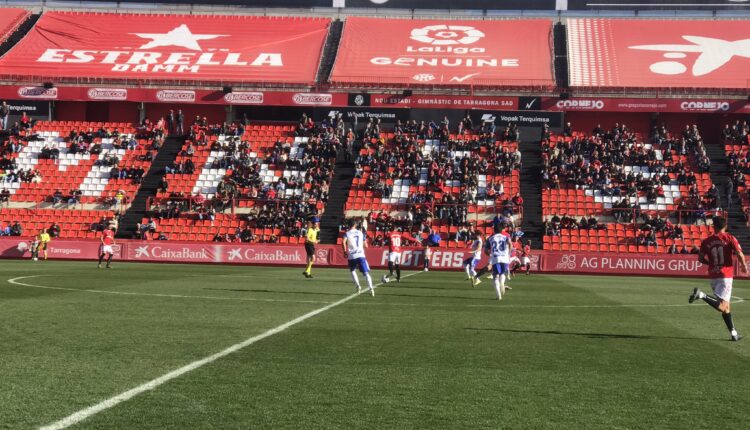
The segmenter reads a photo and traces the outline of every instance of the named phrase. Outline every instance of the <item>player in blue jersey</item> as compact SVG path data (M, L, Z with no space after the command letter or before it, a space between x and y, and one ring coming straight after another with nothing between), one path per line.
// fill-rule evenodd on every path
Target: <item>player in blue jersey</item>
M370 273L370 269L365 256L365 249L367 246L366 237L361 231L357 229L357 225L355 221L351 220L349 226L349 230L345 233L345 237L343 243L343 251L348 260L348 265L352 279L356 287L358 294L361 290L360 282L355 270L360 269L367 282L371 296L374 296L374 289Z
M463 266L467 275L467 280L471 280L472 286L476 286L481 282L477 276L476 266L480 261L483 248L483 241L479 232L475 232L470 247L470 257L463 261Z
M494 225L494 234L486 241L485 250L490 259L490 266L492 270L494 286L496 291L496 299L500 301L505 293L505 281L508 270L508 265L510 261L511 241L510 237L505 233L500 225Z

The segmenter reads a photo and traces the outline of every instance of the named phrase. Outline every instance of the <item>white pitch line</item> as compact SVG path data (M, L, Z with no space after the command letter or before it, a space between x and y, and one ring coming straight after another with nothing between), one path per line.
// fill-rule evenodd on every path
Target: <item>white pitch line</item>
M281 332L304 321L345 303L357 297L361 293L354 293L340 300L305 314L256 336L247 339L231 346L215 354L193 362L129 390L89 407L74 413L60 420L40 428L39 430L61 430L81 422L92 416L104 411L143 393L154 389L172 380L249 346L257 342ZM412 276L421 272L414 272L404 276L404 278ZM383 283L378 283L373 287L378 288Z
M210 296L203 296L183 295L169 294L149 293L127 292L103 290L70 288L60 287L45 286L19 282L19 280L44 276L48 275L33 275L9 279L8 283L16 285L34 288L80 292L115 295L139 296L154 297L189 299L222 300L225 301L242 301L265 302L302 303L325 304L332 303L327 301L299 300L273 299L251 298L241 298Z

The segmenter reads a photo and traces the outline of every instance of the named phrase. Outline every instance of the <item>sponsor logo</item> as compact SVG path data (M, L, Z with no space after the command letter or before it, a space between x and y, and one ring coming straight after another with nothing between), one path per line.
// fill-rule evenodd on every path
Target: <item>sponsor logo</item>
M730 104L727 102L713 101L685 101L680 104L680 109L686 111L728 111L730 108Z
M49 88L49 89L41 87L21 87L18 91L18 95L23 98L53 99L56 99L58 96L58 88Z
M134 259L147 258L151 258L165 260L190 260L211 262L213 261L205 248L192 248L185 246L181 248L169 248L161 246L155 246L146 245L135 248L134 252Z
M295 104L300 105L331 105L333 101L333 97L332 94L326 94L304 93L295 93L292 99Z
M562 256L560 260L556 266L556 270L575 270L577 266L576 259L576 255L569 255L567 254Z
M304 259L301 253L297 249L290 253L289 248L272 250L266 251L259 249L249 247L247 248L235 248L228 251L227 261L262 263L303 263ZM325 253L322 261L327 261L328 254L328 250L319 250ZM319 258L316 254L316 259Z
M572 100L560 100L556 103L556 107L560 109L568 110L574 110L578 109L583 110L600 110L604 108L605 104L603 100L591 99L576 99Z
M156 93L156 97L159 101L166 102L194 102L196 99L196 95L195 91L185 90L161 90Z
M371 64L383 66L392 65L406 67L451 69L449 68L465 68L459 72L467 73L466 68L470 68L470 73L461 76L452 74L440 75L440 81L463 83L480 74L476 69L492 69L500 67L520 67L518 58L498 58L490 54L497 51L497 47L478 46L480 41L486 42L484 32L469 26L441 24L412 29L409 38L422 45L407 45L402 55L391 57L374 57L369 60ZM419 82L428 82L438 78L433 74L422 73L415 75L412 79Z
M442 25L435 25L412 29L410 38L415 41L427 44L443 46L452 45L466 45L475 43L486 35L481 31L469 26L449 25L440 24Z
M264 101L264 92L233 92L224 95L224 99L227 103L234 104L262 104Z
M327 249L316 249L315 256L314 255L315 261L316 263L320 264L324 264L328 262L329 254L329 250Z
M365 100L363 95L359 94L355 96L354 100L354 104L357 106L361 106L364 104Z
M50 253L53 254L60 254L64 255L81 254L82 252L83 251L79 248L63 248L51 247L50 249Z
M481 121L484 122L489 122L494 123L496 119L496 116L491 114L483 114L481 118Z
M629 46L630 49L664 52L663 56L669 60L656 62L648 66L652 73L664 75L678 75L687 73L689 67L677 60L686 59L689 53L700 53L692 65L690 73L696 77L704 76L722 67L736 56L750 58L750 39L732 41L702 36L684 35L680 37L692 44L662 44Z
M96 63L106 65L114 72L165 73L198 73L203 66L274 67L283 67L282 54L265 52L255 53L232 52L226 48L214 47L204 50L198 42L204 40L211 40L231 36L224 34L193 34L186 24L182 24L165 33L128 33L143 39L150 39L150 41L135 48L101 50L83 49L78 50L51 48L46 49L35 61L43 63ZM153 48L176 47L177 52L167 52L149 51Z
M423 82L429 82L435 80L436 78L433 74L425 73L421 73L413 76L412 79L416 81Z
M122 101L127 100L128 94L127 89L117 89L95 88L90 88L87 92L88 98L96 100L111 100Z
M25 242L19 242L16 249L21 253L23 254L24 253L30 248L28 244Z

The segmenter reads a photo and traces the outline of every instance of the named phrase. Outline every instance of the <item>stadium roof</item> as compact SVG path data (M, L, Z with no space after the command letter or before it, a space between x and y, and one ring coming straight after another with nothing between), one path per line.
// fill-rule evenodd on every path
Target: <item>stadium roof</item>
M44 14L24 39L0 60L0 75L6 79L76 82L81 80L109 82L136 81L188 81L196 84L207 82L228 84L239 83L257 83L312 84L315 80L320 56L328 31L330 19L239 16L152 15L49 12Z
M346 22L331 80L334 84L397 85L451 85L505 87L553 87L551 32L552 24L550 20L450 21L444 20L414 20L349 17Z
M12 8L0 8L0 43L4 42L9 37L12 32L16 30L21 23L30 15L30 12L24 9Z
M747 89L750 78L748 71L750 64L750 39L748 35L749 21L665 20L578 19L572 19L567 25L570 79L570 87L597 88L605 89L614 87L633 88Z

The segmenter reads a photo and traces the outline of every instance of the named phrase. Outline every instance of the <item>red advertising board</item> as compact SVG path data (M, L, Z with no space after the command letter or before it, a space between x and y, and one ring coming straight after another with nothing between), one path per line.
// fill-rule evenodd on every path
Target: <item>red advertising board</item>
M349 17L346 22L331 80L336 83L458 85L513 86L554 86L551 57L551 20L456 21L452 20L414 20Z
M20 43L0 60L0 76L12 77L67 78L91 78L170 81L211 81L229 84L240 82L286 83L314 83L320 56L330 21L326 19L240 16L158 15L112 14L69 12L46 12Z
M153 241L141 241L121 240L116 247L116 259L134 262L145 262L180 263L303 266L306 261L303 247L284 245ZM584 273L607 275L671 276L705 276L706 270L694 255L602 253L536 251L532 257L532 270L541 272ZM50 242L49 257L55 259L97 260L99 251L99 241L57 239ZM431 270L461 270L463 261L470 256L470 252L464 249L447 248L433 250L430 265ZM29 238L0 238L0 258L29 258ZM347 261L339 245L322 245L317 248L316 264L323 266L346 267ZM424 260L424 250L416 248L404 249L402 257L402 266L407 269L422 269ZM366 252L368 261L372 267L380 269L387 267L387 248L368 248Z
M236 91L226 94L219 90L203 90L167 88L163 89L145 88L105 87L101 86L93 87L62 86L51 88L45 88L38 86L0 86L0 99L22 100L26 99L80 101L129 101L153 103L188 103L234 105L298 106L346 106L348 97L347 93L318 93L271 91Z
M559 111L620 112L657 112L680 113L750 113L750 103L745 99L740 100L726 99L698 98L683 99L679 98L617 98L587 97L585 98L573 98L562 100L558 98L542 98L541 105L542 110Z
M711 88L748 89L749 77L747 70L750 65L747 29L750 23L746 20L643 20L605 19L571 19L567 25L570 78L570 86L575 87L683 88Z

